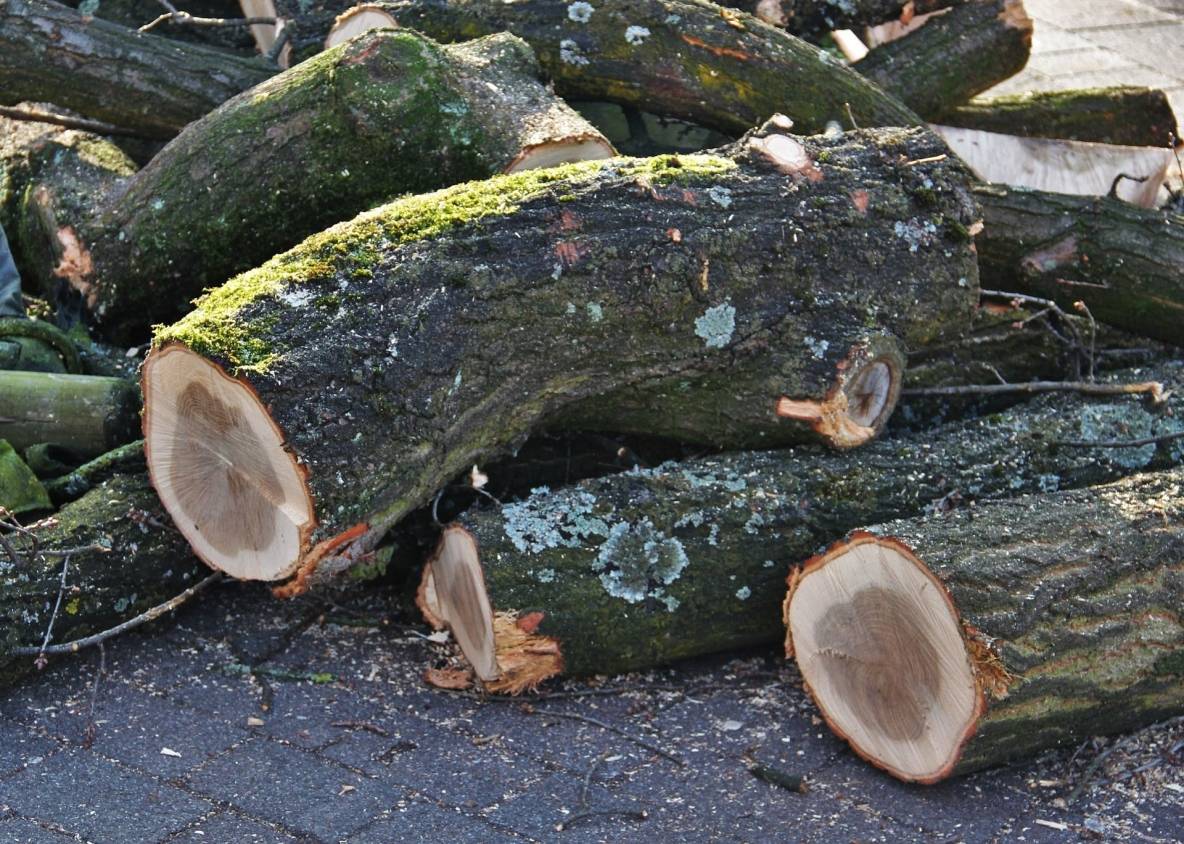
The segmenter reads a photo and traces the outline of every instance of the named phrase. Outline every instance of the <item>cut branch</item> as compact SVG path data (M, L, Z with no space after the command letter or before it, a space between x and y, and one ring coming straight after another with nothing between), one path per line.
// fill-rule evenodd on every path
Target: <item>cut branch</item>
M12 371L0 371L0 439L6 439L19 451L38 443L52 443L69 449L81 457L89 458L100 455L136 438L139 425L139 395L135 384L124 379L94 376Z

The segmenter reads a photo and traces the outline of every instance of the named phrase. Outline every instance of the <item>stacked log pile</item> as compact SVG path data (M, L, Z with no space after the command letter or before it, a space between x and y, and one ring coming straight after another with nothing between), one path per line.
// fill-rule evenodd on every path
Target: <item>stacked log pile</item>
M263 55L236 50L246 37L172 39L194 21L173 11L136 33L134 2L109 22L47 0L0 3L0 213L27 290L85 349L4 320L0 336L47 336L69 374L0 371L0 662L3 679L169 609L218 574L270 583L279 598L359 582L392 565L418 584L415 602L427 623L451 631L458 673L491 692L519 694L551 678L633 670L735 647L783 642L829 725L867 760L904 780L931 782L1102 732L1131 729L1184 710L1184 537L1184 329L1184 216L1126 198L1152 197L1176 120L1161 92L1126 88L973 100L1026 64L1033 28L1019 0L651 1L245 0L241 6ZM494 459L510 461L538 433L619 447L618 473L584 479L520 467L504 500L449 510L427 560L389 556L389 538L459 483L475 498ZM563 99L612 103L634 128L653 117L732 138L717 149L617 158L646 144L620 125L594 126ZM834 47L831 32L890 23L902 34L848 63ZM1069 164L1114 149L1139 172L1103 172L1109 191L1065 177ZM982 154L1003 134L1033 155L987 184ZM111 346L151 347L136 384L120 374ZM631 457L659 437L663 453L700 454L647 467Z

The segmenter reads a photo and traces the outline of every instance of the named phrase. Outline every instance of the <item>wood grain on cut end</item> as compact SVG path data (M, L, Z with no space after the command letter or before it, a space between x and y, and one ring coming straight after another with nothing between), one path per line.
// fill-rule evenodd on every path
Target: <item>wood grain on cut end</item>
M488 597L476 542L471 534L461 526L453 525L444 530L436 550L424 570L419 594L421 610L431 623L443 622L451 631L465 657L483 682L495 680L499 675L493 625L493 613Z
M144 417L145 447L150 477L164 505L199 557L212 567L242 579L275 580L290 575L302 559L315 519L303 472L283 447L283 436L249 387L225 374L222 369L178 344L154 351L145 364L143 378L146 411Z
M397 26L394 16L380 7L366 4L362 4L352 8L337 17L326 38L324 48L328 49L373 29L382 28L392 28Z
M597 134L589 136L578 136L557 138L525 147L506 168L504 172L511 173L534 169L553 167L563 164L610 158L617 154L610 143L602 136Z
M792 650L813 697L833 730L848 740L858 754L902 779L923 782L940 780L953 768L968 737L973 733L985 706L958 616L944 587L906 547L894 540L856 533L807 563L794 585L787 612L787 651Z

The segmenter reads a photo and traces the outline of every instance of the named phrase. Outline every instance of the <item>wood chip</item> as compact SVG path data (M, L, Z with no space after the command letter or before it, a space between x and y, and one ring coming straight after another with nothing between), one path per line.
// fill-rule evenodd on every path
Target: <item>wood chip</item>
M437 688L455 690L461 690L470 688L473 682L471 670L460 668L449 668L443 669L429 668L424 673L424 679L426 683Z
M167 747L162 747L160 751L160 755L162 755L171 757L180 758L182 754L178 752Z
M1067 831L1069 827L1063 823L1040 819L1035 820L1035 824L1060 831Z
M249 727L257 727L264 726L265 720L252 716L248 717L246 722Z
M347 784L342 784L337 796L343 796L350 793L355 791L357 787Z

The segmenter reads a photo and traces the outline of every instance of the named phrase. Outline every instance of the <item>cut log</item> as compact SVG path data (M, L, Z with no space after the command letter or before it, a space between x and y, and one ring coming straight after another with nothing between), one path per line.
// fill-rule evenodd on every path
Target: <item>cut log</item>
M51 505L47 492L34 473L7 440L0 439L0 516L6 512L16 514L49 509Z
M144 474L117 475L44 522L29 526L42 553L35 553L26 535L10 532L5 536L19 556L15 562L0 550L0 683L7 684L34 668L34 656L15 656L12 649L42 644L62 586L63 552L71 549L60 608L53 623L51 644L70 641L114 626L194 585L207 570L190 552L183 537L172 526Z
M8 0L0 9L0 105L13 105L22 101L49 102L126 129L133 129L151 138L169 138L231 97L275 74L275 67L257 59L243 58L220 50L139 33L110 22L92 18L50 0Z
M880 525L839 542L792 574L786 604L787 652L796 658L805 682L831 728L861 756L902 780L928 783L1021 758L1051 746L1073 747L1089 736L1133 730L1184 711L1184 630L1179 614L1184 599L1184 467L1078 491L1028 496L938 516Z
M1031 50L1032 22L1026 15L1021 0L973 0L931 18L923 26L892 42L877 47L852 66L927 120L935 120L951 109L964 104L976 95L1020 72L1026 64Z
M1077 300L1085 303L1093 317L1134 334L1181 346L1184 340L1184 217L1170 212L1137 208L1119 200L1096 197L1080 197L986 185L975 188L983 209L985 227L977 239L984 287L1018 291L1053 299L1069 310Z
M771 25L783 28L800 37L819 42L834 30L857 29L887 22L910 20L914 17L962 3L967 0L865 0L847 0L838 3L827 0L725 0L721 5L744 11Z
M830 333L858 315L867 334L892 333L907 341L963 330L977 295L974 257L964 231L977 212L963 189L963 171L923 129L800 139L775 133L752 136L714 155L592 162L505 176L396 202L329 230L207 295L189 317L157 333L144 373L146 449L155 486L204 560L239 577L278 579L333 552L347 557L367 554L384 531L463 469L522 440L531 428L566 404L639 382L677 377L691 384L725 371L762 390L734 396L738 418L754 419L747 407L764 407L759 421L771 442L810 430L775 415L781 397L822 402L832 397L840 365L852 352ZM832 257L845 251L858 257L838 271Z
M604 0L588 5L529 0L508 4L469 0L409 0L367 4L370 9L384 11L399 25L417 29L440 41L454 41L481 33L509 31L523 38L533 47L560 94L569 99L607 100L682 119L736 136L779 112L790 116L799 132L822 132L830 121L848 127L852 119L860 126L913 126L920 118L826 52L741 12L722 13L717 5L699 0Z
M590 480L559 490L537 489L526 499L499 509L469 510L444 536L421 581L420 605L430 620L449 624L477 673L493 691L519 692L556 673L583 675L646 669L685 657L781 640L784 635L779 613L786 572L836 537L860 526L934 510L940 513L965 502L1106 482L1137 471L1170 466L1184 458L1184 439L1126 449L1088 449L1057 445L1065 441L1129 439L1183 431L1184 373L1178 365L1139 375L1161 375L1176 393L1158 410L1131 399L1101 401L1070 394L1047 396L992 416L871 443L855 452L833 453L814 448L725 454ZM437 566L448 566L449 574L440 578Z
M147 473L142 440L135 440L103 454L67 473L45 483L46 490L54 504L60 507L81 497L100 484L117 475Z
M946 125L1007 135L1081 141L1116 145L1161 147L1169 145L1179 130L1176 117L1165 93L1157 89L1133 87L1113 87L1064 91L1046 91L977 99L943 114L941 120Z
M1112 192L1120 199L1147 208L1155 206L1168 169L1175 161L1171 147L1131 147L1081 142L1017 137L934 124L933 129L943 137L958 156L970 166L981 179L993 183L1080 196L1106 196Z
M36 372L0 371L0 438L7 439L18 451L39 443L51 443L65 447L83 457L94 457L135 439L139 425L140 398L135 383L123 379L106 377Z
M542 85L530 48L514 36L500 35L442 48L415 32L376 32L324 54L237 97L186 130L130 180L105 194L84 193L76 176L77 163L98 141L43 171L28 194L23 217L41 230L42 256L26 251L26 262L49 291L65 283L77 292L105 335L124 343L142 342L152 323L178 318L201 291L259 263L310 234L403 193L417 193L502 172L610 156L614 149L595 129Z

